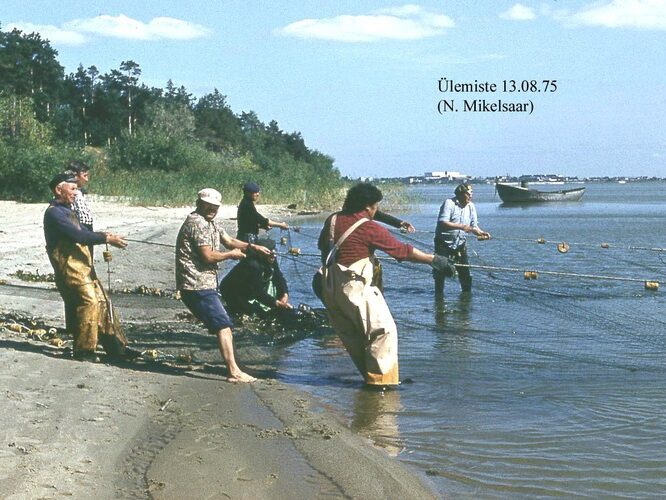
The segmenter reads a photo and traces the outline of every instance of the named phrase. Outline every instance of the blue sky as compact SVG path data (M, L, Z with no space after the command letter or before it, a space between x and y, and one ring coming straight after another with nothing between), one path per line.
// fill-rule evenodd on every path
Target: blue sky
M68 73L94 64L102 73L116 68L125 60L135 60L142 69L141 82L163 88L169 79L198 96L219 88L235 112L254 110L264 122L276 119L284 131L301 131L308 146L333 156L342 174L353 176L408 176L434 170L453 170L476 176L537 173L577 175L666 175L666 5L666 0L640 0L448 1L410 3L378 1L280 2L262 0L187 2L166 0L152 1L4 0L0 5L0 23L4 31L15 26L27 32L37 31L51 41ZM459 82L493 82L500 87L503 80L557 81L557 92L523 93L442 93L437 89L440 77ZM485 99L489 102L533 102L533 113L437 112L440 99L453 99L460 109L465 100Z

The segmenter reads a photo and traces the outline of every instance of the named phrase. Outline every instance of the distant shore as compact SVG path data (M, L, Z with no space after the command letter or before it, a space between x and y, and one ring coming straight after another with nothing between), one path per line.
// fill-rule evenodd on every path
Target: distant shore
M469 182L473 184L488 184L493 185L498 182L507 183L514 183L527 182L531 184L555 184L606 183L622 183L666 182L666 178L643 176L638 177L624 176L617 176L611 177L603 176L582 177L540 174L513 176L509 175L489 176L490 177L465 175L456 172L456 176L431 176L427 175L392 178L377 178L372 181L380 183L387 182L411 185L455 185L462 182Z

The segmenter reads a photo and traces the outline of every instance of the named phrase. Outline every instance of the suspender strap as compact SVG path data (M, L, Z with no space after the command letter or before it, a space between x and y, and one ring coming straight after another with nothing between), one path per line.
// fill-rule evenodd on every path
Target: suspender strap
M335 261L335 254L342 244L347 238L350 235L362 224L369 221L369 219L364 217L358 220L344 232L337 242L333 245L326 259L325 267L329 267L331 263ZM337 214L334 214L331 219L330 226L330 241L333 242L334 240L335 222L336 222Z

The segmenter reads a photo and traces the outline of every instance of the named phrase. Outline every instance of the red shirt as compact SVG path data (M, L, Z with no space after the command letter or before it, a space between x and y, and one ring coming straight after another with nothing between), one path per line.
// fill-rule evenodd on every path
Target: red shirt
M371 219L357 227L348 237L337 251L335 262L347 267L357 261L372 256L377 248L400 261L404 260L412 254L413 246L399 241L386 229ZM364 210L353 214L338 213L335 225L334 240L338 241L345 231L359 219L365 217L370 218L368 211ZM329 240L331 215L326 221L319 237L318 246L322 254L322 262L326 259L330 250Z

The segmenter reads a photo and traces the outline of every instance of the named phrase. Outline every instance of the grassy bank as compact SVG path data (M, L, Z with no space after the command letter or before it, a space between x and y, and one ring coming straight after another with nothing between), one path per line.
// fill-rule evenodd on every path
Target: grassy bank
M212 187L221 192L224 204L236 204L241 200L243 183L249 181L257 182L262 188L262 203L285 205L295 204L298 210L337 210L342 206L347 190L356 182L348 181L322 182L318 179L290 178L284 174L277 176L258 171L251 173L244 169L198 168L180 172L168 172L149 170L138 173L123 171L111 171L101 165L92 172L91 192L101 195L121 197L136 205L165 206L173 207L192 205L198 190L204 187ZM378 184L384 196L382 207L386 210L398 211L419 201L402 184Z
M245 156L212 154L207 159L189 168L177 171L151 170L147 169L136 171L111 169L101 156L90 155L92 170L90 191L96 194L121 197L136 205L179 206L191 205L198 190L204 187L213 187L222 193L224 203L236 204L242 198L242 185L249 181L258 183L262 189L262 202L283 205L296 204L298 209L330 209L340 205L347 188L347 183L332 175L319 175L307 164L300 165L296 168L279 171L267 171L259 168Z

